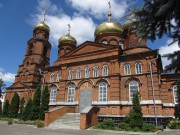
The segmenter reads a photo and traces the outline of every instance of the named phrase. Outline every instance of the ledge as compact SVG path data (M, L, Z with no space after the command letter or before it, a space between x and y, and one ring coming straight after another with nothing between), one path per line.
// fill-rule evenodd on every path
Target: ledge
M51 102L53 103L49 103L49 105L78 105L80 103L76 102Z
M132 101L110 101L104 102L92 101L92 105L132 105ZM153 104L153 100L144 100L139 103L142 105ZM156 106L157 104L161 104L163 103L159 100L155 100Z

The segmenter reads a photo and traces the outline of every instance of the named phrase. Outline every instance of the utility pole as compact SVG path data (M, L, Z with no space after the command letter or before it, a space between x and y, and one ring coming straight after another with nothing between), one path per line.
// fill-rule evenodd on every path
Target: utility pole
M158 57L154 59L151 59L149 62L150 73L151 77L152 91L153 99L154 111L155 121L157 127L157 117L156 108L155 97L154 86L154 82L152 70L152 61L156 60L157 59L158 59Z

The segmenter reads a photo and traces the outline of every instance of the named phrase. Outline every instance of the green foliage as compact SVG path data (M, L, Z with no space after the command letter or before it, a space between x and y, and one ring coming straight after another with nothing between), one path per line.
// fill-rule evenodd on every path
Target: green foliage
M18 119L15 119L13 122L13 123L18 124L25 124L32 125L36 125L37 122L36 121L32 121L28 120L26 121Z
M138 92L137 92L133 94L133 100L132 101L133 105L132 110L131 110L129 115L130 119L130 123L129 123L131 128L132 128L136 127L141 128L143 124L143 117L140 103L139 99Z
M37 128L41 128L45 126L43 122L38 120L36 124L37 126Z
M49 93L48 86L46 85L44 90L42 92L41 103L39 117L41 120L44 120L45 116L45 111L48 111L49 107L48 105L49 103Z
M17 92L15 92L13 97L11 101L10 110L10 117L15 118L18 116L19 105L20 99L20 98Z
M99 123L98 124L94 126L94 128L101 129L110 129L108 130L112 129L115 129L115 125L112 119L105 119L103 122Z
M25 100L24 101L24 96L22 99L21 97L20 104L20 109L19 118L21 118L23 113Z
M33 99L33 103L32 110L31 119L34 120L38 119L39 117L40 107L41 93L40 87L38 87L35 92Z
M2 91L1 90L4 89L5 85L6 86L3 81L1 77L0 79L0 96L1 98L1 93Z
M4 103L3 110L3 117L8 117L9 115L9 101L6 99Z
M149 132L152 131L150 132L154 131L155 127L153 124L145 123L144 123L142 127L142 130L146 132Z
M123 130L129 131L130 129L130 128L129 124L125 122L121 122L119 125L119 128Z
M174 119L176 120L171 120L169 124L168 125L169 128L172 129L180 129L180 120Z
M0 118L2 115L2 103L0 99Z
M9 119L8 121L8 125L12 125L13 123L13 119Z
M0 120L3 121L8 121L12 119L13 118L5 117L0 117Z
M143 7L139 7L138 9L134 9L130 10L133 11L130 13L128 18L132 19L131 20L135 19L134 20L131 24L132 28L137 30L138 32L138 36L143 38L152 40L152 41L156 40L157 37L160 38L165 34L169 37L171 37L177 39L180 45L180 10L179 6L180 4L179 0L144 0L144 4ZM171 61L170 65L166 67L166 70L171 71L171 70L175 70L175 72L180 72L180 51L176 51L171 58L174 58L174 56L178 56L176 60ZM134 18L131 18L132 17L130 16L134 16Z
M32 99L30 98L27 103L23 111L22 118L22 120L30 120L31 119L32 111Z
M177 85L177 97L178 101L177 108L178 112L177 110L177 116L180 120L180 82L178 82Z

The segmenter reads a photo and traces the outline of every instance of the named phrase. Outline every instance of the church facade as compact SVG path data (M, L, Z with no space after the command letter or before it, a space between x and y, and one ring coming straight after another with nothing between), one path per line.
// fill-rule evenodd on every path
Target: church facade
M133 93L139 92L140 100L142 106L143 118L154 118L155 114L159 118L172 118L175 114L175 108L177 101L177 95L176 97L177 87L176 83L180 78L180 74L169 74L163 72L161 58L157 50L153 50L147 47L145 39L136 38L136 31L129 28L130 22L123 24L116 22L111 19L111 13L109 12L108 17L108 21L101 24L96 28L94 41L86 41L80 45L76 46L76 39L70 35L70 29L67 34L59 39L58 52L57 60L50 67L50 55L51 45L48 40L49 39L50 29L43 21L37 24L34 29L32 38L27 43L27 50L22 65L20 65L13 85L7 88L6 99L11 100L11 99L15 92L19 92L20 98L24 97L26 101L30 98L32 98L35 91L40 84L43 89L47 84L50 90L49 105L49 109L52 110L59 107L68 106L73 107L75 112L81 113L87 106L95 106L99 108L98 116L100 120L106 117L118 118L122 118L129 113L132 106L132 101Z

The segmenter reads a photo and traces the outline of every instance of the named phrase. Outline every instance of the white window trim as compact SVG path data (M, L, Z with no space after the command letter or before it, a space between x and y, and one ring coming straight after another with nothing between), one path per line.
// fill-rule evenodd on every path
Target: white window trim
M99 77L99 69L96 65L94 68L93 66L93 77ZM95 69L97 69L97 76L95 76Z
M54 74L53 72L50 76L50 82L54 82ZM53 80L52 78L53 75Z
M103 65L102 70L102 76L109 76L108 75L108 65ZM105 75L104 72L105 74L104 70L105 66L107 69L107 74Z
M131 68L130 64L125 64L124 67L124 74L126 75L131 75ZM129 74L126 72L126 67L125 69L126 66L130 68L128 68L129 70Z
M88 67L86 67L84 71L85 71L85 78L89 78L90 77L90 68ZM88 74L89 76L87 76L87 71L88 69Z
M107 97L108 99L107 92L107 83L105 82L101 82L100 84L99 82L99 86L98 90L99 88L98 95L98 102L102 103L106 103L108 101ZM100 101L100 85L101 83L105 83L106 85L106 101ZM103 98L102 97L102 99L103 99Z
M81 69L79 67L76 72L76 79L81 79ZM78 70L79 72L79 77L78 74Z
M139 83L137 81L133 80L129 82L129 101L132 101L133 97L132 96L132 100L131 98L130 94L131 96L131 93L130 90L131 92L130 87L130 83L133 81L137 82L138 88L138 93L139 91Z
M135 65L135 68L136 74L142 74L142 64L141 62L137 62ZM137 65L138 66L140 65L141 71L141 73L138 73ZM140 67L138 67L138 68L139 68Z
M73 103L75 100L75 86L72 84L70 84L68 88L68 89L67 102L69 103ZM69 102L69 88L70 86L74 88L74 90L73 101L71 102Z
M57 77L56 81L59 82L60 82L61 77L61 73L57 73ZM59 75L60 75L60 76L59 77Z
M73 78L73 70L71 68L68 72L68 80L72 80Z
M50 97L50 98L49 102L52 103L56 102L56 98L57 88L58 87L54 86L51 88ZM55 95L52 96L54 96L53 100L51 97L52 95L52 91L56 91L55 92ZM53 102L51 101L54 100ZM55 89L56 90L54 90L54 89Z
M176 87L176 95L177 93L177 85L174 85L173 88L173 94L174 100L174 104L177 104L175 96L174 87Z

